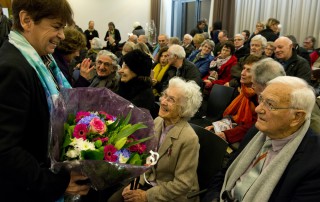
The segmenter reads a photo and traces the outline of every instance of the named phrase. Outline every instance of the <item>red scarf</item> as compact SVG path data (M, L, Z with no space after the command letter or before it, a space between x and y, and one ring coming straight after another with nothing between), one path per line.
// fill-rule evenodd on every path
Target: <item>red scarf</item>
M250 99L251 97L255 95L255 93L253 89L242 84L240 93L231 103L226 109L224 112L223 116L231 115L233 120L234 121L238 124L243 123L248 123L252 122L253 118L253 114L255 109L255 105L254 104Z

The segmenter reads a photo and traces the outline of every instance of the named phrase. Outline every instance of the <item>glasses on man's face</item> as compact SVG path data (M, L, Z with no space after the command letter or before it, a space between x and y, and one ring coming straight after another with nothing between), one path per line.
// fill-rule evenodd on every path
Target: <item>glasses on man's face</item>
M96 63L97 66L100 66L102 64L106 67L111 67L112 65L112 63L106 62L100 61L102 60L97 60Z
M265 99L260 95L258 97L258 101L259 105L261 104L269 110L272 111L280 110L285 109L296 109L292 107L275 107L272 102L271 100Z
M161 95L159 99L161 100L159 101L165 100L170 104L174 105L175 103L176 105L176 101L174 97L168 95L166 94L168 93L165 92L161 93Z

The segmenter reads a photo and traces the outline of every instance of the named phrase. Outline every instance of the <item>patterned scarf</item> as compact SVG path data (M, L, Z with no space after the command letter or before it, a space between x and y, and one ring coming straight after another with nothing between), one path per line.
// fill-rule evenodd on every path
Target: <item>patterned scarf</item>
M59 92L56 85L55 79L59 88L72 88L58 67L54 59L50 53L48 56L52 61L49 66L52 72L48 69L39 55L36 51L31 45L19 32L15 31L11 31L9 35L9 42L15 46L22 54L37 73L45 92L50 113L54 103L58 96Z
M231 57L231 55L225 58L217 58L216 63L217 69L220 69L222 65L226 63Z
M242 84L240 93L231 103L226 109L224 112L223 116L230 115L232 116L233 122L234 120L237 124L244 123L248 123L252 122L253 118L253 115L255 107L254 103L250 100L251 97L255 95L255 93L253 89L246 86Z

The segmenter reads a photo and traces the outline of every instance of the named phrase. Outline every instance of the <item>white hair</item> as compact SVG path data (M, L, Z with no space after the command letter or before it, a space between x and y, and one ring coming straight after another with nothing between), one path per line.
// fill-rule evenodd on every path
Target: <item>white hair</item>
M292 76L280 76L273 79L267 83L267 86L271 84L282 84L286 85L292 89L290 102L292 107L296 109L300 109L305 111L306 113L306 119L310 118L311 114L312 111L315 104L315 100L316 98L314 89L304 80L300 78Z
M168 52L175 55L180 59L181 59L185 58L186 54L184 48L180 45L174 44L170 46L168 50Z
M179 88L182 93L181 93L183 96L181 100L181 117L188 119L192 118L194 115L198 110L201 105L202 101L202 94L200 88L195 81L191 80L190 81L186 81L183 79L179 77L173 77L173 78L169 80L169 83L168 88L170 87L174 87Z

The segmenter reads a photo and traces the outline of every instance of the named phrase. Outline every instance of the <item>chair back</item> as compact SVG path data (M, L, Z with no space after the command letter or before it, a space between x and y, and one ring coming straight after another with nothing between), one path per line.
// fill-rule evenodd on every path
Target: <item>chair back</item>
M225 155L226 155L226 150L228 146L228 143L216 135L200 126L196 125L197 124L190 123L191 127L193 128L195 132L198 136L200 147L197 172L199 185L201 190L206 189L211 179L222 167Z
M207 110L206 117L212 121L216 121L222 119L224 111L231 102L233 99L235 95L235 88L217 84L214 84L210 93L207 105Z

